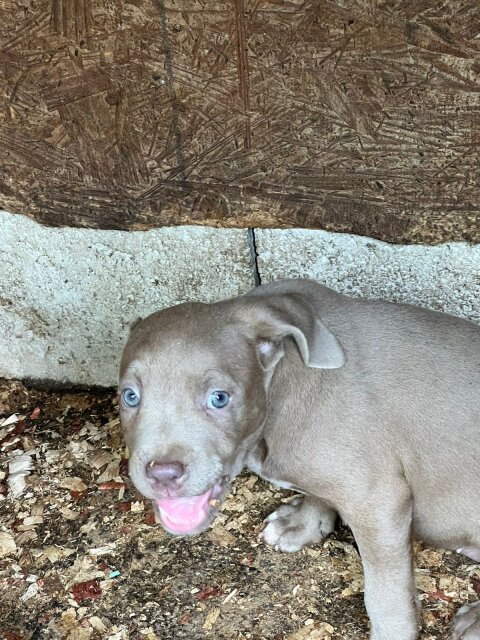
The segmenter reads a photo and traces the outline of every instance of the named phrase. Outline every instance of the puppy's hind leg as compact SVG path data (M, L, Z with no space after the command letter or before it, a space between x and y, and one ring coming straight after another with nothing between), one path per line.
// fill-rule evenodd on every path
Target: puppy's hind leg
M266 525L260 536L267 543L284 552L295 552L307 545L320 542L334 530L337 515L335 511L319 499L308 496L302 497L298 496L290 503L280 507L265 519Z
M452 622L452 640L480 640L480 601L474 603L465 605L459 609ZM476 562L480 562L480 548L477 546L467 546L457 549L457 552L467 556Z
M452 635L451 640L480 640L480 601L474 603L465 605L458 611L453 620L452 629Z

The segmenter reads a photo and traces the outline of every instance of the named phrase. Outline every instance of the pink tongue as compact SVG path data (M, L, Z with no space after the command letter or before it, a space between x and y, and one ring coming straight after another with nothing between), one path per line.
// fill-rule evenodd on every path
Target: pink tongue
M177 535L187 534L195 529L203 523L208 518L208 509L207 505L212 493L212 487L203 494L197 496L157 500L157 505L159 509L160 519L165 528Z

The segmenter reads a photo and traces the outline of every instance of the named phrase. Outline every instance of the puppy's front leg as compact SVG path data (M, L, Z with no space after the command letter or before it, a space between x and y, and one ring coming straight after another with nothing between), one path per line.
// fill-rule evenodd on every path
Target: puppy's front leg
M365 581L365 602L371 625L370 640L415 640L419 633L413 569L413 562L411 542L412 506L408 487L402 486L389 489L383 488L371 494L363 504L356 509L352 509L349 522L358 545L363 564Z

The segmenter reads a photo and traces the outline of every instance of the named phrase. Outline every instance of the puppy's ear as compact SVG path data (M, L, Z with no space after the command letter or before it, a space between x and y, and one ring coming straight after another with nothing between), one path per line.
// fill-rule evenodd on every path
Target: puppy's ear
M248 322L253 328L259 360L264 369L268 370L275 366L283 355L283 338L290 336L294 338L303 360L306 365L313 368L328 369L334 369L341 368L345 363L346 359L342 348L334 334L325 326L312 305L304 294L288 293L290 294L260 295L251 296L244 310Z
M284 351L282 339L272 339L264 337L257 337L256 342L258 358L263 369L267 371L273 369L284 354Z

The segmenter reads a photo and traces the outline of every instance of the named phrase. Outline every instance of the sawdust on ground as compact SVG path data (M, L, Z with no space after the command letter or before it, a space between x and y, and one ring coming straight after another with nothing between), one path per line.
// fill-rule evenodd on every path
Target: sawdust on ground
M78 392L31 390L19 382L0 381L0 637L10 640L54 638L73 640L101 639L192 640L366 640L368 623L363 604L361 562L348 528L342 527L324 543L294 554L280 554L257 540L263 518L279 503L290 500L292 495L248 474L241 475L211 529L198 536L184 540L167 535L156 522L149 504L133 488L127 477L127 454L122 439L115 392L94 390ZM460 605L477 599L480 592L480 566L461 556L416 545L416 579L422 607L422 640L447 639L449 622Z

